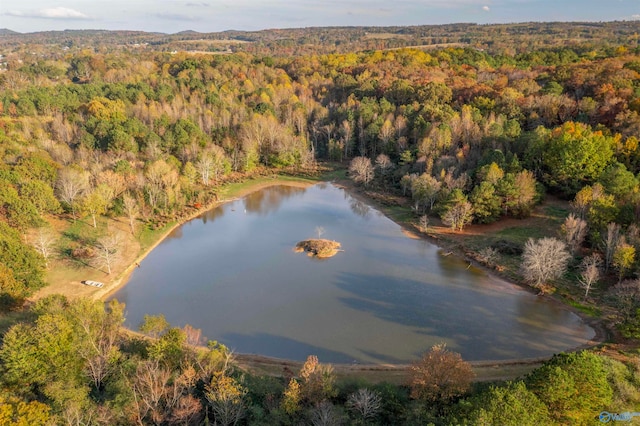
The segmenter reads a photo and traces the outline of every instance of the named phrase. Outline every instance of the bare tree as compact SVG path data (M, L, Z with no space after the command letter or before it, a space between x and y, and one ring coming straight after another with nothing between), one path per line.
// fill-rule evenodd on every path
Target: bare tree
M427 232L428 229L429 219L427 215L421 215L419 219L419 228L421 231L422 232Z
M191 367L186 367L181 374L175 377L168 368L157 360L147 360L137 364L136 371L131 384L133 400L129 407L138 424L143 425L151 422L155 424L188 424L192 421L199 424L202 407L200 403L192 394L197 381L195 370Z
M374 169L370 159L366 157L355 157L351 162L349 168L349 173L355 182L364 184L366 186L373 180L374 176Z
M119 350L118 346L121 326L124 320L124 305L114 300L110 302L108 313L104 308L102 304L81 300L73 306L74 323L78 326L83 336L82 343L78 348L78 353L85 361L86 373L93 382L96 390L100 391L104 379L111 371L114 365L114 361L119 357Z
M587 233L587 222L571 213L565 220L561 230L567 245L572 253L575 253L582 243Z
M601 268L602 260L600 254L595 253L584 258L581 264L581 272L578 280L580 284L585 290L584 298L586 299L590 290L594 284L598 282L601 276Z
M461 201L453 203L446 211L442 217L443 223L450 226L453 230L457 230L461 231L473 218L472 214L473 210L471 203L465 200L461 200Z
M379 412L381 408L381 396L376 392L363 387L349 396L346 404L349 409L359 415L364 421L374 418Z
M209 185L211 172L212 173L214 162L213 156L208 153L203 153L195 164L194 166L200 175L202 184Z
M605 264L605 273L612 264L615 252L619 244L621 235L620 230L620 226L615 223L609 223L607 226L607 233L605 238L603 242L605 256L604 260Z
M376 157L375 164L376 168L379 170L382 176L387 176L393 170L394 164L386 154L380 154Z
M347 159L351 151L351 146L352 134L353 130L351 122L347 120L344 120L341 125L340 128L343 137L344 149L344 157Z
M313 426L338 426L342 423L339 415L336 410L333 404L327 401L323 401L319 403L310 411L309 418L310 421Z
M547 238L536 240L530 239L526 242L522 256L523 260L521 268L525 280L533 284L533 286L538 287L543 284L562 275L565 271L571 256L567 250L565 243L554 238Z
M98 267L105 267L108 274L111 274L113 265L118 257L120 246L120 235L115 233L111 233L98 239L96 245L96 259L98 263Z
M89 173L68 167L61 170L58 175L58 179L56 183L56 191L59 198L71 208L72 212L72 216L74 220L76 219L75 212L76 205L76 200L86 192L89 188Z
M122 198L124 211L126 214L129 222L129 226L132 234L136 233L135 232L135 222L140 212L136 199L128 193L124 193Z
M487 266L491 267L495 266L499 254L498 250L492 247L485 247L478 252L478 260Z
M163 404L168 390L168 384L171 378L171 373L169 369L163 366L156 360L148 360L143 362L138 363L132 385L133 394L133 400L131 405L138 424L143 425L146 419L150 419L157 424L161 423L164 418Z
M634 280L627 280L617 284L608 291L608 298L616 308L618 313L622 318L622 320L629 320L640 308L640 279Z
M318 226L315 228L318 239L320 239L323 234L325 233L325 229L323 227L319 226Z
M53 247L56 241L56 239L52 232L43 228L39 228L37 234L36 234L32 243L37 252L41 254L45 261L45 267L49 268L48 267L48 263L50 258L54 251Z
M179 177L178 173L174 166L162 160L158 160L148 165L145 171L146 185L145 187L149 203L154 209L162 203L166 206L170 200L178 183Z
M469 363L464 361L459 353L448 351L445 344L440 344L432 347L430 351L424 354L420 360L415 362L410 366L409 375L409 384L411 388L411 397L427 402L446 402L453 398L462 394L468 390L472 380L475 375Z

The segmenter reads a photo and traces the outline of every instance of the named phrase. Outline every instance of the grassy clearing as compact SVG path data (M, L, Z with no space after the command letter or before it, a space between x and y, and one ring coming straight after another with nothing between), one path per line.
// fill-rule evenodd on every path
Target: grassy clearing
M93 228L90 218L73 221L69 219L51 218L52 226L59 236L57 246L59 256L50 262L50 267L45 278L49 285L35 294L33 300L52 294L62 294L68 297L102 297L117 284L126 280L127 271L161 240L179 223L175 220L171 220L158 229L153 229L141 221L138 222L135 236L130 233L127 221L122 218L99 217L97 227ZM280 184L299 185L305 186L345 172L334 168L328 168L317 177L298 178L293 176L281 176L277 175L263 176L237 183L232 183L222 186L218 191L221 201L239 197L258 189L268 186ZM95 263L95 258L74 256L74 250L93 247L98 239L109 232L114 232L121 236L122 243L119 258L112 267L112 274L107 274L103 267ZM106 291L100 291L93 287L82 285L80 281L89 279L104 282ZM193 209L194 214L200 213Z
M172 221L167 223L166 225L161 228L157 229L151 229L148 227L140 224L140 231L138 233L137 238L140 244L140 251L142 252L147 250L159 241L170 229L176 225L176 222Z
M274 176L262 176L248 179L244 181L226 184L220 188L219 193L221 200L242 196L249 192L259 188L271 185L294 183L303 183L312 184L320 181L320 179L302 178L291 176L272 175Z
M410 208L401 206L392 206L385 208L384 213L391 219L396 222L402 222L406 223L415 221L415 214Z
M587 315L594 317L598 317L598 318L602 316L602 311L596 307L591 305L585 305L579 302L570 299L566 299L565 302L572 307L577 310Z
M503 229L495 233L493 238L494 240L501 239L516 243L523 244L529 239L532 238L536 239L550 236L549 230L539 227L525 226L523 227L511 227Z

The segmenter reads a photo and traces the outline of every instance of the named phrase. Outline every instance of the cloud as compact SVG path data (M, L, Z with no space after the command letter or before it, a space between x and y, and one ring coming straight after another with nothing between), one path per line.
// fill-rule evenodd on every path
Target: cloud
M70 8L60 7L53 8L46 8L33 11L8 11L6 15L17 17L34 18L48 19L81 20L91 19L90 17L83 13Z
M633 20L640 20L640 14L634 14L629 17Z
M486 5L482 7L483 12L484 11L488 11L486 12L490 11L490 10L489 6Z
M202 20L202 18L200 17L193 16L189 15L185 15L177 13L157 13L153 15L158 18L166 20L183 21L188 21L193 22Z
M190 2L186 3L187 8L188 7L208 7L212 6L208 3L204 2Z

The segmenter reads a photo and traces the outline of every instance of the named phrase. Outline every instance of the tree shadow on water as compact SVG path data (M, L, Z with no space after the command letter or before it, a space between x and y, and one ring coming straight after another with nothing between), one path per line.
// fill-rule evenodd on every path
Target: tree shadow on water
M335 285L353 296L340 297L341 302L353 309L368 313L380 319L412 328L413 333L424 338L425 344L447 342L451 343L451 348L469 360L509 359L513 358L546 356L558 351L558 345L555 339L570 337L563 333L557 335L541 333L536 327L523 327L518 318L520 311L508 308L508 296L498 293L490 295L483 295L474 291L464 291L451 287L433 286L411 279L348 273L341 275ZM375 354L367 354L377 358Z
M430 286L418 281L406 278L394 278L360 274L346 273L340 275L336 283L337 287L352 294L354 297L341 297L340 301L353 309L368 312L384 320L408 326L421 328L425 327L432 328L440 323L446 321L446 313L453 309L455 304L453 300L448 301L443 298L437 286Z
M306 343L282 336L278 336L267 333L244 334L236 333L227 333L222 336L219 341L238 353L249 354L258 354L273 357L301 361L305 361L309 355L316 355L321 362L336 363L353 363L354 357L346 354Z

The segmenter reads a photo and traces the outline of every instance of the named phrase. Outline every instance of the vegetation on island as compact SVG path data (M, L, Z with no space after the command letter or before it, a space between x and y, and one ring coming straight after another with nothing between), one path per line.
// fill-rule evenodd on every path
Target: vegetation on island
M379 29L352 28L284 30L250 33L166 35L104 31L22 34L0 33L0 327L0 424L179 424L591 424L601 412L626 412L640 403L639 339L640 335L640 228L640 49L636 41L639 22L429 26ZM605 324L611 339L602 349L559 354L526 376L508 382L474 383L463 359L439 345L409 369L404 385L339 380L333 369L311 356L298 372L284 371L277 377L253 375L239 368L226 348L214 342L204 346L197 329L172 327L160 317L148 317L137 336L122 329L124 305L44 294L61 282L78 280L73 295L93 296L99 290L78 284L91 273L109 285L124 267L122 258L133 258L157 241L166 229L225 196L227 186L273 174L313 176L321 163L344 169L366 196L382 205L389 215L504 276L548 294ZM224 51L217 55L174 48L187 45ZM443 386L440 380L450 372L457 381ZM236 42L211 43L225 37Z
M296 252L307 252L310 256L314 256L318 258L329 258L335 256L340 251L341 245L339 242L323 239L309 239L297 243L295 249Z

